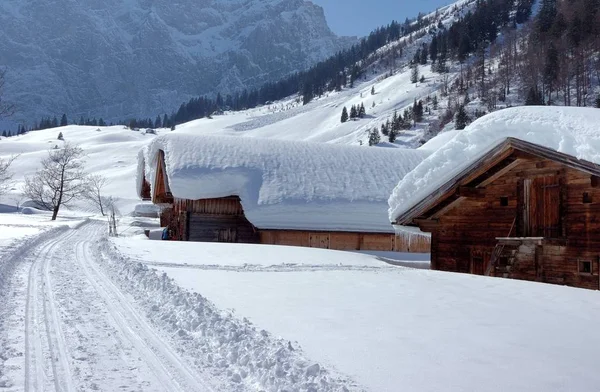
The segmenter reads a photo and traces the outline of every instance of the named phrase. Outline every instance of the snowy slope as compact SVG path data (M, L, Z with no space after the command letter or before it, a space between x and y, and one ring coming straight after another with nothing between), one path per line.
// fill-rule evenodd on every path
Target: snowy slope
M197 120L178 126L177 130L188 133L215 133L236 136L273 138L289 140L305 140L317 142L330 142L344 144L368 144L368 131L374 128L379 129L384 122L391 119L396 109L401 115L405 108L412 107L415 100L424 100L440 89L443 83L443 76L431 72L428 66L422 68L421 73L426 79L425 83L411 84L410 79L410 68L402 67L393 76L383 79L379 73L372 76L366 81L357 82L354 88L345 89L340 92L332 92L305 105L301 105L296 98L292 98L261 107L240 112L227 112L223 115ZM418 124L415 129L403 131L398 137L396 146L412 148L419 146L426 127ZM366 118L340 123L343 106L350 110L352 105L359 105L363 103L367 113ZM371 88L375 88L375 95L371 95ZM455 77L455 73L451 73L450 77Z
M600 319L598 292L520 281L392 267L368 255L347 255L343 252L287 247L191 243L176 244L130 239L119 239L111 242L133 262L139 261L168 274L180 286L206 296L220 308L232 309L238 318L245 318L287 341L327 369L334 369L350 376L369 391L387 392L408 391L592 391L600 380L595 368L596 349L600 344L599 337L583 331L593 330Z
M225 197L235 195L240 197L246 217L257 227L264 229L297 229L394 232L385 214L385 202L397 182L428 155L427 151L400 149L366 148L317 143L283 141L270 139L180 134L169 134L155 139L144 152L145 171L138 172L139 184L144 173L153 188L159 150L164 151L166 168L170 190L174 197L192 200Z
M502 142L509 136L544 146L581 159L600 164L600 110L592 108L560 107L532 107L528 106L497 111L478 119L432 154L400 181L389 200L389 214L392 222L399 216L477 159ZM435 147L438 141L443 139L432 141Z
M156 136L154 135L133 131L121 126L109 127L91 127L70 126L53 129L31 132L25 135L0 140L0 157L7 157L13 155L18 155L11 169L14 174L14 183L13 188L0 202L13 205L22 200L21 191L25 176L33 175L40 167L40 161L47 156L48 150L64 143L56 139L60 131L63 133L64 141L81 146L86 154L86 171L106 176L109 181L106 190L106 195L111 195L119 198L118 205L126 212L132 211L135 204L139 202L135 187L136 167L137 152ZM81 202L74 208L88 210L87 206ZM159 130L158 133L167 132Z

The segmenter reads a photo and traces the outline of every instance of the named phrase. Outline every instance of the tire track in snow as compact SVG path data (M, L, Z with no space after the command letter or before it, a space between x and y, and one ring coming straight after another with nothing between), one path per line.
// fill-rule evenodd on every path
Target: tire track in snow
M58 315L49 275L47 271L53 250L63 241L67 240L75 235L75 231L71 230L65 235L59 235L48 240L37 253L29 270L26 303L25 330L25 391L36 390L46 390L49 375L46 370L52 372L51 376L55 391L65 391L69 392L74 390L62 331L60 327L60 319ZM43 342L45 338L48 350L44 351Z
M91 245L89 241L77 241L75 256L76 261L81 267L90 283L103 300L115 325L121 333L149 363L151 367L156 373L161 374L159 379L166 391L214 391L212 387L208 384L175 353L168 343L159 337L152 328L129 302L123 294L104 273L99 270L92 260L94 256L90 250Z

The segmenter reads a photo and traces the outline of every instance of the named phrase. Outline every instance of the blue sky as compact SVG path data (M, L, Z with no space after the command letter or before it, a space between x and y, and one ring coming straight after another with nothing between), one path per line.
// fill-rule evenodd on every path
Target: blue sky
M374 29L379 26L387 24L393 20L403 22L406 17L412 18L417 16L420 11L427 12L433 11L437 8L455 2L451 0L335 0L311 0L324 8L329 26L337 35L353 35L362 36L366 35Z

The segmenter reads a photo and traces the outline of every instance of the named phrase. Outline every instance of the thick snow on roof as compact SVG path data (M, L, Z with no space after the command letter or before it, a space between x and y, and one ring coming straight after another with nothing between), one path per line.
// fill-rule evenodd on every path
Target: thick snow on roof
M165 164L171 191L175 198L188 199L216 198L236 195L240 197L247 218L258 228L328 230L378 232L394 232L387 216L387 200L393 188L403 176L417 166L430 152L409 150L359 147L266 139L182 134L173 133L155 139L142 153L145 164L138 166L138 185L144 173L152 185L159 150L165 151Z
M411 172L405 176L394 190L389 200L389 218L393 221L473 162L510 137L541 145L572 156L600 164L600 110L591 108L553 107L533 107L527 106L507 109L489 114L475 121L423 161Z
M452 131L447 131L439 134L434 137L418 148L421 150L436 151L447 144L451 140L461 131L454 130L450 130Z

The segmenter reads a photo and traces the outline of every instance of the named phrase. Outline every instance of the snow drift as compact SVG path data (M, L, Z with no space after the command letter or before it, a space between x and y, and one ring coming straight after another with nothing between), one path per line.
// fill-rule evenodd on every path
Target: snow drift
M389 219L394 221L425 197L433 192L446 181L454 176L508 138L512 137L543 146L581 159L600 164L600 110L589 108L557 107L518 107L495 112L478 119L434 152L401 180L389 199Z
M159 150L165 151L165 165L170 189L174 197L182 199L197 199L225 197L235 195L240 197L247 218L256 226L263 229L286 229L346 231L394 232L386 214L386 202L393 188L403 176L418 165L430 152L424 151L358 147L265 139L191 135L187 134L169 134L156 139L140 153L138 171L138 191L144 177L153 185Z

